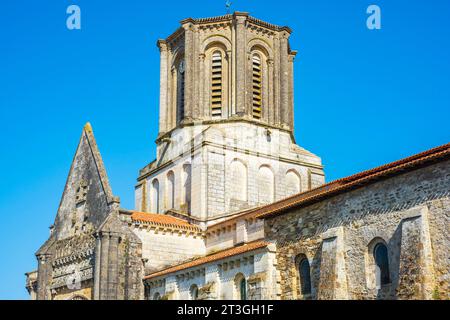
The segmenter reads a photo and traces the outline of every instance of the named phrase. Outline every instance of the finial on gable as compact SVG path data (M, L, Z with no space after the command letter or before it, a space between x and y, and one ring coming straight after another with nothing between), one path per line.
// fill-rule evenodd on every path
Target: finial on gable
M92 127L90 123L91 122L87 122L84 126L84 128L83 128L85 131L92 132Z

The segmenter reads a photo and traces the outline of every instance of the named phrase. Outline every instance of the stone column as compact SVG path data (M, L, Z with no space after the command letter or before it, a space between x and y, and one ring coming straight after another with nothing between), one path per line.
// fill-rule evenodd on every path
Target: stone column
M265 112L269 113L267 118L269 124L274 125L275 123L275 111L276 113L274 106L274 71L273 73L274 67L274 63L273 59L268 59L267 63L268 69L268 81L267 86L269 91L268 98L268 108L265 108Z
M246 34L245 25L248 13L239 12L235 12L234 16L236 25L236 35L235 39L236 43L236 76L235 80L236 84L235 88L236 92L236 115L243 116L246 112L246 94L245 90L246 86L247 66L246 41Z
M283 31L281 35L280 42L280 66L281 78L280 85L281 83L280 94L281 94L280 101L281 125L286 128L289 126L290 119L289 118L289 72L288 49L288 44L289 32Z
M93 296L94 300L99 300L100 298L100 278L101 274L100 270L101 264L101 240L100 236L97 232L95 235L96 239L95 257L94 274L94 281Z
M50 255L43 254L37 256L38 262L38 266L37 289L37 300L49 300L50 298L48 285L49 283L49 278L51 275L51 270L52 272L51 266Z
M198 80L199 84L199 93L197 99L198 99L199 109L197 117L203 119L208 115L207 111L209 107L206 103L209 91L205 84L207 78L207 74L205 71L205 54L200 52L199 57L199 76Z
M347 279L345 261L344 234L343 227L337 227L326 231L322 236L322 249L320 267L320 277L317 298L320 300L330 300L334 299L341 300L348 299Z
M109 255L108 256L109 248L109 240L110 236L109 233L101 232L100 236L101 246L100 257L99 292L99 300L108 300L108 263L109 263L108 259Z
M194 26L191 19L187 19L181 22L183 27L185 31L185 89L184 104L184 122L188 122L192 121L193 117L193 111L194 105L193 101L194 91L194 72L195 68L194 53Z
M160 51L160 102L159 129L159 133L162 134L168 130L168 94L168 60L167 43L163 40L158 40L157 45Z
M280 46L280 41L278 36L274 36L274 47L276 48L275 53L273 67L273 97L272 97L274 105L274 123L279 126L281 123L280 109L281 105L280 98L280 54L279 50Z
M289 86L288 95L289 99L288 104L289 124L290 130L293 130L294 120L294 62L297 51L292 51L289 55Z
M109 240L108 267L108 300L116 300L118 293L118 252L119 236L112 232Z

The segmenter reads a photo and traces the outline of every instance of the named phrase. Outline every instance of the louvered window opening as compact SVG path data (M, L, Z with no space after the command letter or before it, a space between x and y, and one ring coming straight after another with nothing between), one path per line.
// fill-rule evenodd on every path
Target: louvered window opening
M223 81L222 74L222 56L220 52L216 52L212 55L211 78L211 111L212 117L222 117L222 89L223 91L222 82Z
M262 107L262 79L261 60L258 55L254 55L252 59L252 87L253 87L252 91L253 95L252 104L252 110L253 118L261 119Z

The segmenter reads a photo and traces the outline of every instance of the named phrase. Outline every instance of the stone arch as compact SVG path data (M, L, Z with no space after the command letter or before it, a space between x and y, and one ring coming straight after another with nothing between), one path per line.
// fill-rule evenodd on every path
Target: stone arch
M205 40L201 49L200 62L200 99L205 103L201 103L206 107L202 111L204 116L217 119L226 118L230 115L231 87L231 63L230 58L231 48L231 44L225 37L216 35ZM217 65L220 60L220 68ZM218 73L218 69L220 69L220 73ZM220 88L220 93L217 92ZM217 101L220 97L220 102Z
M245 202L247 201L248 180L248 176L247 165L243 160L236 158L231 161L229 167L229 171L228 176L230 180L228 184L230 193L230 199Z
M297 283L296 284L298 296L304 299L309 298L312 292L312 284L311 267L311 263L310 259L308 259L307 255L303 253L300 253L295 256L294 262L295 266L296 276Z
M247 292L248 291L247 284L247 280L243 273L240 273L240 272L235 275L234 280L234 291L233 298L236 300L246 300L248 295Z
M226 52L227 51L231 51L232 46L230 40L226 37L222 35L217 34L213 34L208 37L203 41L201 49L201 52L206 52L210 47L220 45L224 47Z
M252 39L248 44L248 54L247 73L249 77L249 81L247 81L247 92L249 92L247 103L252 106L251 114L253 119L269 122L269 119L273 117L273 105L271 97L273 96L272 92L273 88L273 68L269 67L271 65L270 61L273 61L273 56L272 51L269 45L260 39Z
M299 173L294 169L291 169L286 172L285 176L286 194L287 197L301 192L301 178Z
M166 197L167 202L166 204L168 209L174 209L175 207L175 176L174 172L171 170L167 172L166 179Z
M159 213L160 207L160 187L159 180L156 178L152 180L151 187L151 212L155 213Z
M191 163L187 162L183 164L182 169L181 190L182 190L181 195L182 199L181 210L187 213L191 213L191 192L192 168Z
M190 287L189 292L191 301L192 300L198 300L199 289L197 285L196 284L192 284Z
M270 45L264 40L260 38L252 38L248 43L247 49L249 53L250 53L256 50L260 51L264 53L268 59L273 59L273 51Z
M170 93L171 109L169 113L170 115L171 121L177 124L181 122L184 117L184 85L185 81L184 76L184 68L181 68L182 62L184 66L184 46L176 49L172 55L171 66L169 80Z
M392 262L390 249L387 241L381 237L377 236L372 239L367 245L367 249L365 254L366 270L366 280L368 289L379 291L383 286L391 283L392 276L391 272L392 272L391 264ZM377 261L376 251L381 248L385 250L384 254L385 264L380 266L380 261Z
M264 204L274 202L275 198L275 175L272 169L269 165L260 165L258 172L257 182L258 190L258 204Z

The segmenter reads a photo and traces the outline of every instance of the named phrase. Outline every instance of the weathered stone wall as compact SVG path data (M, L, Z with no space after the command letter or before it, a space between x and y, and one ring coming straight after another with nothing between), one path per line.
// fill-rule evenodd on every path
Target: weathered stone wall
M247 282L247 298L251 300L268 299L277 299L277 293L275 283L276 279L275 258L274 248L270 247L269 248L243 254L223 259L215 262L202 265L195 268L191 268L180 271L153 279L147 281L147 292L146 296L150 299L154 299L155 295L163 298L173 300L185 299L189 300L192 299L190 290L194 284L199 288L199 299L238 299L238 294L239 286L236 280L244 277Z
M267 239L277 242L277 261L280 274L279 281L282 299L295 299L301 297L298 275L295 258L300 254L305 254L311 264L312 298L327 299L416 299L449 298L449 282L448 275L450 271L449 258L449 218L450 162L446 161L393 177L316 203L267 220L265 229ZM374 277L373 245L379 240L387 244L391 283L377 288Z
M298 177L298 190L305 191L324 183L324 177L320 158L296 145L288 133L273 129L269 137L264 127L246 123L223 123L210 126L202 125L174 130L171 140L158 160L159 168L147 176L144 183L140 183L136 189L137 209L157 207L152 204L152 188L146 188L147 195L143 197L143 185L151 186L157 178L159 187L159 213L171 209L168 203L168 173L173 172L175 178L174 209L185 212L185 192L189 192L191 201L191 213L195 218L205 221L218 218L225 215L286 197L291 195L292 185L287 184L286 176L294 174ZM188 163L191 167L192 182L187 191L183 182L183 169ZM260 183L264 171L273 177L269 186ZM266 199L269 187L273 189L272 199ZM234 173L237 167L239 171L238 179ZM141 199L147 199L144 206Z
M165 268L170 266L175 265L205 254L205 243L203 237L195 234L188 234L174 230L160 230L141 228L133 228L132 230L141 241L143 245L142 250L142 258L146 260L145 265L145 273L148 274Z

